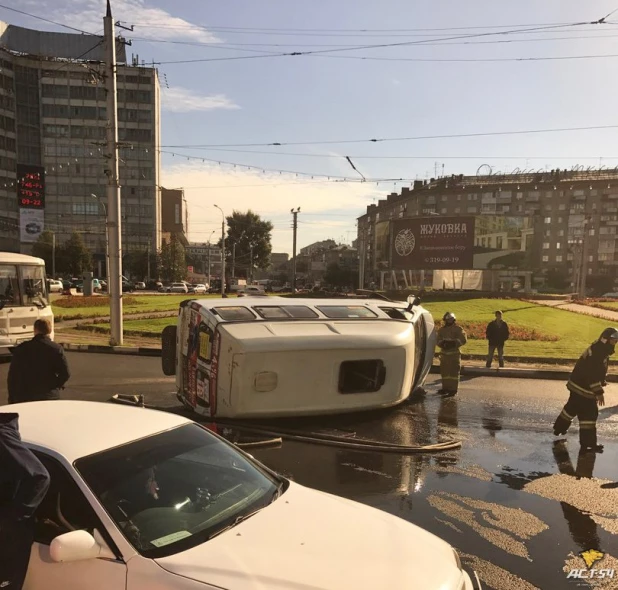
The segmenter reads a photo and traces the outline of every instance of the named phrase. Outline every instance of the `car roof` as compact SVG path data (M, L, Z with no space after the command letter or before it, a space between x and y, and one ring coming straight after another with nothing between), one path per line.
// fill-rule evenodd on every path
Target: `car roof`
M64 400L49 400L8 405L0 407L0 413L18 413L21 437L27 443L48 449L64 457L71 463L80 458L189 423L187 419L171 413L121 405L112 403Z

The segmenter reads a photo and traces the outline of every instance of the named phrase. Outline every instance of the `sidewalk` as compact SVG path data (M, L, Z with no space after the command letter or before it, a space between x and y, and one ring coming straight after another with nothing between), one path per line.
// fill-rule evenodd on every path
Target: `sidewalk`
M593 307L581 304L562 301L544 300L540 300L532 302L537 304L569 311L576 313L609 320L618 324L618 311L612 311Z

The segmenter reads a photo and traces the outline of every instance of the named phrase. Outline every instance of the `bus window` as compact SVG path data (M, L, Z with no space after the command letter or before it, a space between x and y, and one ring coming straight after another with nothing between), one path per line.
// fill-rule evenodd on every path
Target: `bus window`
M410 321L414 318L414 314L406 309L400 308L384 307L379 308L393 319L405 320Z
M248 308L241 306L232 306L228 307L221 307L213 308L216 313L225 321L251 320L255 320L255 316Z
M0 265L0 306L12 306L19 305L19 286L16 267L11 265Z
M362 318L374 318L378 316L371 310L362 306L318 306L317 308L327 317L331 319Z
M48 305L44 272L44 267L40 266L20 266L20 270L22 289L23 305L31 305L36 304L41 305Z
M289 318L302 319L313 319L318 317L318 314L313 311L312 309L305 306L255 306L254 308L261 317L265 319L285 319Z

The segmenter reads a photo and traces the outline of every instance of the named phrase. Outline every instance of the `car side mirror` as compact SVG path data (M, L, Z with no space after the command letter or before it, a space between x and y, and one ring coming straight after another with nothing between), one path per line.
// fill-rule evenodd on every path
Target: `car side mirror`
M116 559L116 556L112 553L96 530L95 531L95 536L84 530L76 530L58 536L53 539L50 546L50 556L53 561L59 563L80 561L102 557Z

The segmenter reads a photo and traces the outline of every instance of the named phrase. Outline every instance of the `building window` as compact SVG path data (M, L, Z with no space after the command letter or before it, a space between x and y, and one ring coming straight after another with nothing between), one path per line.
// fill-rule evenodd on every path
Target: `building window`
M441 199L443 202L447 201L448 198L447 195L442 195Z
M475 213L477 212L477 208L475 206L471 206L467 208L467 212L470 213Z
M561 212L562 211L566 210L566 204L564 203L560 203L558 208Z
M560 264L563 260L563 256L561 255L557 255L555 259L557 261L555 262L560 262Z
M461 212L461 208L457 207L456 209L455 207L455 213L458 214Z
M181 223L181 219L179 218L181 217L180 212L180 206L179 204L175 204L175 224L178 225Z
M557 234L559 238L564 236L564 230L560 229L562 230L559 230Z
M589 231L589 235L592 236L596 235L595 234L595 229L593 228L592 227Z
M545 262L549 262L549 256L545 255L543 256L542 257L542 261Z
M544 242L543 245L543 249L549 249L550 247L550 243L548 242Z
M544 223L547 224L551 224L552 220L552 218L550 217L545 217L544 219Z
M556 245L556 249L560 249L561 247L561 242L557 242Z
M441 211L442 214L446 214L447 213L447 209L446 208L442 208Z
M593 255L589 255L588 257L588 261L591 262L595 261L594 260L594 256Z

